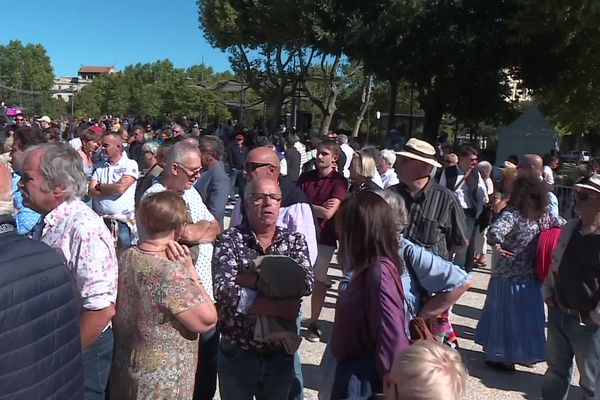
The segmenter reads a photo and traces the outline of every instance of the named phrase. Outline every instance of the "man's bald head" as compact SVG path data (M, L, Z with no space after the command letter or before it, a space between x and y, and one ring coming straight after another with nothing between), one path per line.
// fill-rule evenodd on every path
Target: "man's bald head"
M265 178L277 181L279 179L280 171L280 161L278 156L275 151L268 147L257 147L249 152L245 163L254 170L247 170L246 173L247 179L250 180L261 178Z
M532 171L541 176L543 171L543 161L542 157L536 154L526 154L522 156L519 166L518 164L519 170L528 171Z

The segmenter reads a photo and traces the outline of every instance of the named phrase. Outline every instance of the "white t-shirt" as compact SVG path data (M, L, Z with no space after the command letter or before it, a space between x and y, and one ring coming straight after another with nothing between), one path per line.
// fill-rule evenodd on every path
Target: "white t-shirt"
M104 161L97 166L92 175L92 179L102 184L111 184L116 183L124 176L130 176L137 180L139 175L139 171L137 162L123 155L116 165L111 165L108 161ZM94 210L102 215L116 215L135 212L135 192L136 186L134 182L122 195L105 196L94 200Z
M212 266L213 244L211 243L199 244L199 253L195 266L206 292L214 303ZM186 204L190 218L192 223L197 223L201 221L212 221L215 219L203 202L201 197L196 189L193 187L184 192L182 196ZM166 187L159 182L156 182L143 193L142 200L150 194L167 191ZM143 237L143 232L138 225L138 230L141 240Z
M545 182L549 185L553 185L554 183L554 179L553 170L549 167L551 166L544 166L543 169L544 178Z
M347 143L343 143L340 147L340 148L344 153L346 157L346 162L344 166L343 167L343 174L346 179L350 178L350 173L349 169L354 153L355 153L351 146L350 147Z

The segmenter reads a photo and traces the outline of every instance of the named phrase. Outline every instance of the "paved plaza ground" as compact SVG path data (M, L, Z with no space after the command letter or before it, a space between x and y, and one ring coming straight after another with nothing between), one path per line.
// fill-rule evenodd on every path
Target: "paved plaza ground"
M460 300L453 308L453 318L454 326L460 338L460 351L469 371L468 387L464 400L485 400L540 399L540 391L543 375L546 369L546 363L537 364L534 368L529 368L517 366L517 373L498 372L486 366L482 347L474 343L475 329L480 316L485 300L490 273L490 269L476 269L473 273L473 286ZM326 343L313 343L303 340L300 350L303 366L305 390L305 400L317 400L317 387L319 380L319 365ZM328 293L324 310L321 316L323 328L328 337L331 330L334 313L334 306L337 295L336 290L332 289ZM579 399L581 395L579 387L573 386L570 393L569 400ZM310 309L310 303L308 299L303 302L302 310L304 315L309 315ZM339 270L331 268L330 273L336 281L341 275ZM577 375L574 380L576 385L578 379Z
M481 346L474 343L475 331L485 300L490 273L490 269L486 268L473 270L473 286L459 301L453 308L453 320L454 326L460 338L461 353L470 375L464 400L493 400L540 399L540 391L543 375L546 369L545 363L538 364L533 368L517 366L517 372L513 373L499 372L487 367ZM341 276L341 272L337 267L334 256L333 265L329 272L334 284L328 293L321 317L321 323L324 333L323 342L313 343L303 340L300 349L300 353L303 366L305 393L305 400L318 400L318 387L321 375L319 367L324 350L331 331L334 315L337 296L337 284ZM568 400L577 400L581 398L581 392L577 384L579 378L576 373ZM302 303L302 312L305 317L310 315L310 301L307 297ZM491 258L488 253L487 265L491 265ZM225 227L229 225L229 218L226 218Z

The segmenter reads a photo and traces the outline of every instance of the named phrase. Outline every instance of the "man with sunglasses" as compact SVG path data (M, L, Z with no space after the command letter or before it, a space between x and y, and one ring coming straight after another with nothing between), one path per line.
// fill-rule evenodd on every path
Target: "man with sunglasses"
M27 122L26 118L25 117L21 112L14 117L14 127L12 128L16 129L21 128L26 126Z
M109 133L101 139L102 154L105 160L97 165L92 175L88 192L89 196L93 198L93 209L102 217L114 236L118 249L122 250L132 246L135 236L134 226L135 202L135 184L139 175L139 169L136 161L128 158L123 149L123 139L117 133Z
M580 375L580 384L586 400L597 399L600 394L596 393L597 379L600 373L600 175L595 174L574 185L576 202L575 209L579 217L568 222L562 229L560 238L555 250L549 273L543 284L544 299L548 307L547 363L548 367L543 381L542 396L543 400L567 400L573 368L573 357L575 357Z
M460 249L455 256L454 262L465 270L471 272L474 256L475 222L488 202L487 187L481 175L477 169L478 159L478 154L476 149L469 145L461 145L458 151L458 162L456 166L446 167L440 178L440 185L444 186L455 194L465 214L469 238L469 244L467 248Z

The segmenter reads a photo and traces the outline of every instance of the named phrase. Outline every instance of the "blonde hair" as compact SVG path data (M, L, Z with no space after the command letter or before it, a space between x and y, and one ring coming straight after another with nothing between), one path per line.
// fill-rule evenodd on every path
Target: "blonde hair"
M397 388L397 400L458 400L463 394L466 386L467 372L459 353L442 344L435 341L418 341L412 345L398 356L394 362L390 375L393 382Z
M374 158L370 155L365 152L361 151L356 151L351 161L349 168L351 176L356 175L371 179L374 177L377 171L377 165Z

